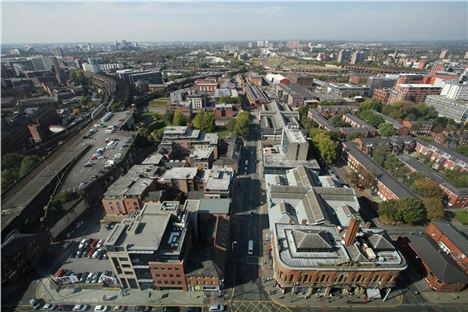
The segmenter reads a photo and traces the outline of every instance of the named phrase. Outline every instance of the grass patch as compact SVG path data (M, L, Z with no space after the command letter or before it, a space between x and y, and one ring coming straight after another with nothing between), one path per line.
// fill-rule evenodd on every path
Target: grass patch
M149 101L149 106L152 107L165 107L166 105L170 100L170 98L168 97L163 97L161 98L155 99L150 102Z
M464 225L468 225L468 211L457 211L455 212L454 213L454 218L458 221Z

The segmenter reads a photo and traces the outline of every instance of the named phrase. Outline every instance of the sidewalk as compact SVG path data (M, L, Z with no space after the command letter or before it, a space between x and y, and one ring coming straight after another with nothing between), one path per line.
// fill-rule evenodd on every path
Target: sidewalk
M56 290L49 287L47 279L43 279L38 285L36 291L36 297L44 299L47 302L52 302L62 304L87 304L96 305L100 304L105 305L131 305L166 306L176 305L179 306L202 306L210 303L214 300L224 301L223 299L214 298L213 295L208 298L201 292L188 292L181 290L165 290L161 291L153 290L145 290L131 289L127 291L128 295L122 295L120 289L63 289L58 292ZM224 300L226 302L230 293L228 290Z

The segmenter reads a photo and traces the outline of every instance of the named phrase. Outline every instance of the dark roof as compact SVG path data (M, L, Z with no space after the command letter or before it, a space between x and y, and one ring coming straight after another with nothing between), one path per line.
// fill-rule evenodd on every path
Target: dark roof
M411 156L407 155L400 155L398 157L401 161L414 170L422 174L431 180L447 189L451 192L459 196L464 196L468 195L468 188L462 188L456 186L447 179L438 173L434 170L422 163L415 158Z
M452 284L458 284L456 283L464 284L468 282L468 277L464 272L451 258L441 251L435 242L430 237L425 234L411 234L407 236L409 240L409 244L418 256L426 265L429 269L436 277L438 279L445 283Z
M220 218L217 218L216 237L215 236L216 241L216 245L221 247L226 248L228 247L229 235L230 228L229 224L229 220L226 219L222 217L218 217Z
M432 224L438 228L447 238L459 248L461 249L466 256L468 256L468 239L465 235L461 233L450 224L451 223L440 221L433 221Z
M353 142L343 142L344 149L355 158L358 160L361 165L378 179L382 183L389 189L399 198L412 198L417 196L412 192L402 184L395 178L389 174L386 170L374 161L369 157L360 151Z

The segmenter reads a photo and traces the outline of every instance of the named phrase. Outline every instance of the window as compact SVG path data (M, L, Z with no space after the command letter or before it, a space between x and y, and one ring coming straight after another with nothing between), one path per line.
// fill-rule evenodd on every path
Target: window
M119 257L119 259L118 257L119 261L128 261L128 258L124 257Z
M122 264L122 267L125 268L129 268L132 266L128 264Z

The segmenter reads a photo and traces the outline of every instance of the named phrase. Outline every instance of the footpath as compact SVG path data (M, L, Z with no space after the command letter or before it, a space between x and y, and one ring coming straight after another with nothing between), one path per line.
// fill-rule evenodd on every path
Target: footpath
M121 305L134 306L141 305L158 307L159 306L167 306L194 307L226 302L229 300L230 293L228 290L224 297L218 298L217 293L208 296L201 292L188 292L181 290L147 290L129 289L124 292L117 288L103 289L61 289L57 291L50 288L47 278L37 284L36 293L36 297L44 299L47 303L68 304L112 305Z

